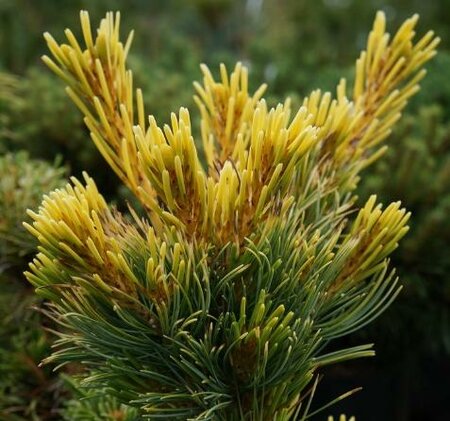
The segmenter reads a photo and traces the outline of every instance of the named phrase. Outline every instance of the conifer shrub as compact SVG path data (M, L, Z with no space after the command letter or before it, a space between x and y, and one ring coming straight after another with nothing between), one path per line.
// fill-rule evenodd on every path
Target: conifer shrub
M96 388L137 410L140 417L203 420L285 420L312 416L311 401L322 367L374 354L371 344L345 348L333 347L333 340L358 330L378 316L396 297L401 288L387 258L406 233L409 215L398 202L382 206L373 195L359 209L354 192L362 170L380 157L386 148L382 145L425 73L422 66L434 55L439 39L430 31L414 42L416 15L406 21L392 38L385 31L385 16L378 12L364 52L356 62L355 82L349 90L342 79L335 94L314 90L299 110L292 111L289 99L271 109L262 98L266 86L249 93L247 69L238 62L231 74L221 65L219 80L203 65L203 83L194 83L200 116L200 135L193 132L189 110L182 108L162 127L153 116L147 117L141 90L133 88L133 74L125 65L133 34L122 43L119 29L120 15L107 14L93 35L87 12L81 12L82 44L66 29L67 44L59 44L48 34L44 35L53 58L44 56L45 63L67 84L66 92L83 113L93 141L115 173L141 203L143 215L130 208L131 219L108 206L89 175L47 195L37 212L28 212L34 223L25 224L41 245L26 275L40 296L52 302L48 310L61 326L57 348L47 360L64 364L81 361L87 370L82 385Z
M11 139L15 137L12 120L12 114L11 110L19 108L23 103L23 102L18 93L19 92L20 82L19 78L5 72L0 72L0 153L5 154L10 148Z
M43 195L58 187L62 187L65 183L64 178L66 169L57 165L52 165L43 161L30 159L27 153L22 151L17 153L8 153L0 157L0 275L8 269L15 269L23 272L30 255L36 250L37 242L23 227L23 221L27 216L25 211L29 208L37 208L41 201Z
M43 324L49 324L40 313L32 310L33 306L40 306L42 300L33 293L21 274L37 245L37 240L24 229L22 223L26 215L27 208L37 208L44 194L56 188L64 185L65 168L49 164L43 161L31 160L26 152L17 152L0 156L0 383L0 420L15 421L57 419L57 410L64 397L62 385L58 374L53 373L51 366L39 367L40 361L50 353L52 340L51 333L44 331Z

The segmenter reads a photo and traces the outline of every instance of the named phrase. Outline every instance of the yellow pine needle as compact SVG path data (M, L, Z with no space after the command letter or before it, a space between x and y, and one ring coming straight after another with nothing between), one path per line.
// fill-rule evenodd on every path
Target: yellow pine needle
M69 44L59 45L49 33L44 35L53 59L43 56L44 61L68 86L68 94L82 112L94 142L108 163L142 203L160 233L163 226L159 218L168 225L173 225L191 237L221 246L231 241L242 242L258 224L268 219L273 212L285 212L302 193L305 186L291 183L300 174L300 179L332 186L351 167L347 188L354 188L358 170L374 161L383 153L382 143L399 117L407 101L418 90L418 83L425 74L421 66L434 55L439 39L430 31L414 44L416 15L407 20L392 38L386 31L386 21L383 13L377 13L366 47L356 62L356 73L351 98L347 97L346 80L340 80L335 100L329 92L313 91L292 119L289 99L272 109L268 108L262 96L267 86L263 85L253 93L248 92L248 70L239 62L229 74L224 64L220 66L218 82L206 65L201 65L203 84L194 82L195 100L201 115L200 127L207 168L202 167L192 134L189 110L181 108L178 115L172 113L170 125L160 128L154 117L149 116L147 125L142 90L133 88L133 74L125 65L133 36L132 31L124 43L120 39L120 14L107 13L94 37L87 12L81 11L80 16L84 47L69 29L64 32ZM320 169L320 177L314 182L308 179L306 171L315 166ZM101 240L92 233L91 237L97 246ZM370 224L381 216L372 213Z

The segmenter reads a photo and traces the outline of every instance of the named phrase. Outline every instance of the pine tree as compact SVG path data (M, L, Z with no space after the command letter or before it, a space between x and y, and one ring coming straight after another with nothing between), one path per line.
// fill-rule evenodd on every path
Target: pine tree
M46 196L38 212L28 212L35 222L25 225L40 241L39 251L26 275L39 294L51 302L49 313L61 326L57 349L47 361L82 362L86 369L84 384L110 392L120 402L137 408L141 417L202 420L285 420L307 415L321 367L374 354L371 344L345 349L333 348L330 342L371 322L392 302L401 289L387 258L407 231L408 214L397 202L383 208L374 195L357 211L354 192L361 171L384 153L383 143L426 72L421 68L434 54L439 40L431 31L414 43L416 16L406 20L392 39L385 30L385 16L378 12L365 50L356 62L355 83L350 91L341 79L335 98L330 92L313 91L291 118L290 99L270 109L262 97L266 86L249 93L247 68L238 63L230 75L222 65L219 80L203 65L203 84L195 83L202 142L195 142L189 111L183 107L163 126L145 112L142 92L133 88L133 74L125 65L133 34L122 44L119 32L120 15L108 13L93 36L87 12L80 12L85 46L80 44L70 30L65 31L69 44L59 44L48 34L44 34L53 59L45 56L44 61L67 85L67 93L84 115L93 141L116 174L142 204L144 216L131 208L129 217L108 206L91 178L85 173L83 182L73 178L71 184Z

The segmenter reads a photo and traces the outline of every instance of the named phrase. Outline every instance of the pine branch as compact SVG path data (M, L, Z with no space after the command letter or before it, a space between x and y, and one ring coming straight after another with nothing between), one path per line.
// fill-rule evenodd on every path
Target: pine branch
M43 59L69 86L68 93L82 111L95 143L111 167L146 207L148 219L139 219L131 208L131 221L108 207L92 180L85 174L85 185L73 178L71 184L46 196L38 212L28 212L34 222L25 226L40 241L39 252L26 274L39 293L53 302L49 312L62 326L55 352L47 360L59 362L82 361L92 373L83 380L88 385L113 391L121 403L137 408L140 415L155 418L206 420L283 420L301 412L306 419L312 393L308 390L321 366L373 355L372 345L329 351L326 347L331 340L360 328L374 319L391 303L401 289L386 259L407 231L408 214L397 202L382 209L373 195L354 218L354 190L360 171L381 155L378 148L423 76L422 65L433 56L438 40L430 32L414 45L412 41L417 16L407 20L390 42L384 28L384 16L378 13L366 50L357 62L357 72L352 101L346 97L345 82L340 83L335 101L330 94L313 93L291 120L290 100L270 110L262 97L264 86L251 95L248 91L247 70L239 63L230 76L222 65L219 83L203 65L204 85L195 84L207 167L203 167L192 132L189 111L183 108L161 129L154 117L145 118L141 91L133 95L132 76L125 63L132 37L123 45L119 38L120 15L107 14L93 39L86 11L80 14L86 47L81 47L70 31L65 31L70 45L60 45L46 34L52 57Z

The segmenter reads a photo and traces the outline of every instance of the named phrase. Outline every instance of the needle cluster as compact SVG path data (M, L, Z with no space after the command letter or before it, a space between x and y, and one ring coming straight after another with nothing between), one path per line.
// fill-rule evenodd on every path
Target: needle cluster
M121 215L107 204L89 175L49 194L26 228L40 241L39 251L26 274L39 293L52 302L50 313L61 325L60 339L50 359L63 363L81 360L89 372L84 381L115 395L123 403L136 407L142 417L202 420L285 420L308 413L315 377L322 366L373 354L372 345L330 351L329 342L360 328L375 318L390 304L400 290L397 278L388 266L388 257L406 232L409 215L397 202L383 208L373 195L361 209L355 209L355 190L361 170L383 155L383 143L424 74L423 65L434 55L439 39L431 32L414 42L416 15L406 21L392 38L385 30L385 16L378 12L364 52L357 61L354 86L349 90L342 79L335 95L315 90L294 113L289 100L271 109L262 97L266 86L249 93L247 69L239 62L231 73L221 65L219 80L203 65L203 83L195 83L196 100L200 113L200 141L196 140L189 110L182 108L163 126L145 112L142 91L133 87L133 75L125 64L133 33L122 43L119 31L120 15L108 13L93 35L87 12L81 12L82 45L67 28L67 44L59 44L48 34L44 34L52 57L43 56L44 62L67 84L67 92L83 114L95 145L123 183L128 186L146 210L143 218L130 208L131 217Z

